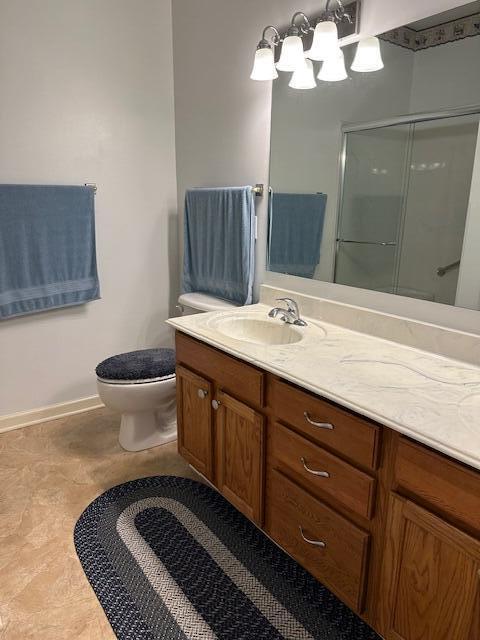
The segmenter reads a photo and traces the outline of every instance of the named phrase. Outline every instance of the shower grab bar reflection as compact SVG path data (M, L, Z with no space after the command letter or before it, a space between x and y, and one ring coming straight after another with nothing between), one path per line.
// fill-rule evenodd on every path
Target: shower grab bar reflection
M367 241L351 240L339 238L337 238L337 242L342 243L348 243L366 245L389 246L397 246L397 242L391 242L371 241Z
M439 277L443 277L446 273L455 269L459 267L461 262L462 261L458 260L448 265L441 267L438 268L436 272Z

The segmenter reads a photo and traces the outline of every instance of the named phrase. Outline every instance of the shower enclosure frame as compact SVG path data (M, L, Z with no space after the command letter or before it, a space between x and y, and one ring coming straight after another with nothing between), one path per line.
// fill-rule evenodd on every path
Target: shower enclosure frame
M339 186L337 202L335 233L335 245L333 271L333 278L332 282L336 284L339 249L343 241L339 236L344 197L346 163L347 159L347 138L349 133L379 129L400 125L414 125L418 123L434 121L470 115L480 115L480 103L467 106L436 111L430 111L389 117L384 119L354 123L343 124L341 128L341 144L339 158ZM405 215L406 197L402 204L401 219L397 236L393 291L391 295L395 295L398 288L399 253L398 249L401 245ZM406 154L405 163L408 163L413 136L409 135L408 148ZM408 193L409 173L406 169L404 173L404 185ZM387 246L389 243L376 242L372 244Z

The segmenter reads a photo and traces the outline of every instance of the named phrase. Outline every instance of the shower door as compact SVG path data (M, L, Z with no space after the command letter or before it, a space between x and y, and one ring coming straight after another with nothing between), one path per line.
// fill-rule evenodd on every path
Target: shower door
M343 194L337 234L337 244L335 282L351 286L393 293L395 289L399 242L406 190L407 162L409 152L411 124L392 126L351 132L345 135Z
M455 305L456 294L461 261L466 219L478 133L478 116L471 115L426 122L415 123L413 131L410 159L408 189L404 217L397 278L397 292L402 295L425 298L449 305Z
M434 119L351 131L345 134L343 185L338 227L335 282L342 284L450 304L455 301L478 132L479 115L475 114L456 117L438 117Z

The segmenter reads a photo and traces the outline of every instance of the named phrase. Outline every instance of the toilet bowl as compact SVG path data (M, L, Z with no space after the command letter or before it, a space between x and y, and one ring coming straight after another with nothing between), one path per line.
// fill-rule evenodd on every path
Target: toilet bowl
M173 441L177 438L176 422L175 375L154 382L119 384L97 379L97 386L100 398L106 406L122 414L118 439L121 446L128 451L140 451Z
M176 439L176 402L175 353L173 349L148 349L116 355L102 362L96 367L97 379L97 387L100 398L105 405L121 414L119 441L122 447L129 451L138 451L161 445Z
M121 414L119 443L125 450L135 452L155 447L175 440L177 436L176 415L176 395L175 354L174 349L148 349L120 354L104 360L96 368L98 393L104 405ZM237 305L204 294L192 293L182 295L179 299L179 306L183 315L232 308Z

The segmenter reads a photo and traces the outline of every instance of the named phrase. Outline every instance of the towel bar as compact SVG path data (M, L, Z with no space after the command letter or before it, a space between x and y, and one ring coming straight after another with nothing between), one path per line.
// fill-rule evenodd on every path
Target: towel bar
M252 191L254 192L257 197L263 197L264 193L264 184L258 183L254 186L256 187L252 187Z
M95 195L97 192L97 185L93 183L84 183L84 186L87 187L91 187L93 190Z

